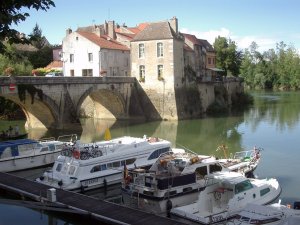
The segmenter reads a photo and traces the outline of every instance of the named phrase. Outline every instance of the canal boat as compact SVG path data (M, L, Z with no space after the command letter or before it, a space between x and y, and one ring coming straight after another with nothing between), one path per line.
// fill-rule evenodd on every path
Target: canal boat
M300 202L294 202L294 206L292 209L290 205L284 205L280 202L269 205L260 205L252 203L247 204L245 208L234 218L230 219L225 225L249 225L253 224L268 225L295 225L300 224Z
M105 141L84 144L79 142L76 143L73 147L65 149L62 153L56 160L51 170L47 171L39 178L35 181L58 188L80 192L116 184L121 182L124 166L129 169L139 167L150 167L162 153L169 152L171 149L171 142L158 138L148 138L144 135L142 138L125 136Z
M196 200L200 191L204 190L206 184L205 177L209 174L221 171L239 171L242 175L255 169L259 161L256 156L248 153L242 155L249 155L252 157L244 160L236 158L219 160L212 156L200 155L190 150L181 149L173 147L172 152L168 152L161 155L149 169L143 168L134 168L125 171L121 189L124 203L128 206L155 213L162 213L167 212L168 204L169 200L171 200L173 206L179 206L187 204Z
M30 169L43 166L47 166L53 164L56 159L60 154L65 145L72 145L73 141L77 140L77 136L73 134L74 135L69 135L59 136L57 139L53 138L49 138L38 140L28 139L24 139L12 140L0 142L0 172L10 172L23 170Z
M172 216L183 218L200 224L211 224L227 220L232 217L237 216L240 211L249 203L254 203L258 205L264 205L272 202L281 194L281 188L277 180L273 178L269 179L257 179L247 178L239 173L233 172L218 172L216 173L207 175L205 179L206 181L206 186L204 190L200 192L197 201L184 206L175 207L170 210Z

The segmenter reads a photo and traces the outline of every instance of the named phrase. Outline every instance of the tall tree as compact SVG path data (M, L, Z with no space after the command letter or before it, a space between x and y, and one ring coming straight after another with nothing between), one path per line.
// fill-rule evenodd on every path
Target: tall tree
M42 30L38 25L37 23L33 29L32 33L29 35L31 44L38 49L42 49L45 45L47 42L46 43L46 39L42 34Z
M3 43L4 40L7 40L9 44L16 43L28 43L28 40L24 37L20 38L17 30L11 28L11 24L18 24L22 21L26 20L26 18L30 16L28 12L23 11L25 8L38 10L42 10L47 11L51 6L55 7L54 1L50 0L2 0L0 3L0 9L1 13L0 20L0 53L5 53L5 46Z
M224 37L222 37L218 36L215 40L214 44L214 48L216 52L216 66L225 70L225 74L231 73L231 74L235 76L239 75L239 72L242 60L242 52L237 50L237 46L235 42L229 39L228 40Z

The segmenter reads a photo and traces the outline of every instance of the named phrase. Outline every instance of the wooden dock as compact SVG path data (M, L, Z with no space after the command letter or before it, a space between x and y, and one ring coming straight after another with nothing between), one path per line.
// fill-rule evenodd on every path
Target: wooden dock
M61 207L65 207L71 210L76 210L78 213L87 214L92 218L100 222L107 224L122 224L141 225L139 224L148 225L182 225L183 223L164 217L119 205L74 192L66 191L60 189L56 189L56 204ZM52 187L32 181L9 174L5 173L0 173L0 188L12 192L39 202L49 202L47 198L47 191Z

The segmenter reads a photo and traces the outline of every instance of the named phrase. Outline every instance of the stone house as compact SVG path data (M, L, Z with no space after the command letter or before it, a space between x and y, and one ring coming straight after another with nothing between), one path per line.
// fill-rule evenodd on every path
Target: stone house
M150 23L131 40L131 75L136 77L142 87L156 89L160 86L166 89L171 88L173 91L174 86L178 87L182 85L182 80L184 73L184 65L183 56L184 40L182 35L178 31L178 22L176 18L173 18L169 21L163 21Z
M74 32L70 29L67 30L66 36L63 40L62 58L64 67L64 76L128 76L130 72L130 49L116 40L117 36L115 32L115 25L114 21L109 21L104 23L106 24L79 28Z

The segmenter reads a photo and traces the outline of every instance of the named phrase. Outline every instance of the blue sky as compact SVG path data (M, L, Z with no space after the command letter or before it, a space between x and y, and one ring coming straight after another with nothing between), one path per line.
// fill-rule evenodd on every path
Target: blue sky
M213 45L215 37L219 35L230 38L235 41L241 49L249 47L252 41L256 42L262 51L271 48L276 48L276 43L283 41L287 44L293 44L296 48L300 50L300 0L186 0L89 0L81 1L79 0L54 0L56 7L46 11L29 10L30 17L18 25L13 27L27 35L31 33L36 23L37 23L42 30L43 35L48 39L51 44L60 44L65 35L65 31L68 27L74 30L81 26L86 26L94 24L103 24L105 20L113 20L121 26L124 22L127 26L132 27L143 22L151 22L167 20L175 16L178 18L179 26L179 30L183 32L194 34L199 38L206 39Z

